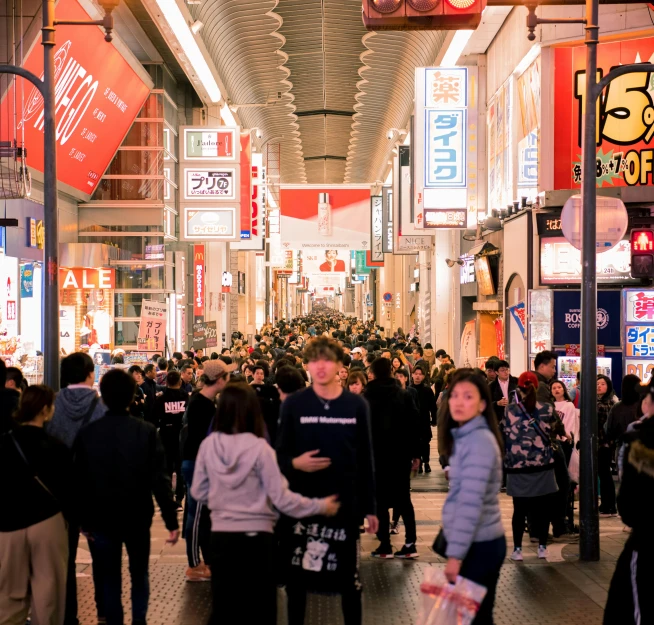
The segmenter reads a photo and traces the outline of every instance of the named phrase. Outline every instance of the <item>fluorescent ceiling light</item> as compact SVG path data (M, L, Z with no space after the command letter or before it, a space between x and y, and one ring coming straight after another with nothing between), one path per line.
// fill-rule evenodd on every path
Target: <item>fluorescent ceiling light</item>
M221 93L217 83L197 43L191 30L188 26L176 0L155 0L157 4L188 60L202 84L212 102L217 103L221 98Z
M225 103L222 107L220 113L221 113L221 117L225 123L226 126L236 126L238 125L231 110L229 106Z
M440 64L441 67L452 67L457 65L458 60L467 44L471 36L474 31L470 30L458 30L454 35L446 52Z

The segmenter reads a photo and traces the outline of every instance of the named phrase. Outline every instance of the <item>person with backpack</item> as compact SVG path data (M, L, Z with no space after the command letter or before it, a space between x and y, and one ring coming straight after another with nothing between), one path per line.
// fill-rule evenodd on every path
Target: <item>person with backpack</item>
M82 352L74 352L61 360L61 389L55 398L55 412L51 421L46 424L46 431L52 436L64 443L69 449L73 448L76 439L83 427L102 418L107 410L94 388L95 368L91 356ZM65 625L78 625L77 613L78 609L75 559L79 542L79 524L75 518L71 518L68 525L69 539L69 558ZM103 596L96 592L96 603L99 617L103 618ZM89 550L93 553L93 545L89 545ZM94 581L100 583L95 579L96 571L94 570Z
M0 434L0 470L5 478L3 486L3 500L5 504L0 515L0 623L25 623L31 608L32 621L36 623L62 623L65 615L67 574L69 557L67 522L71 517L73 501L72 488L73 481L72 454L64 444L47 433L42 426L53 418L55 394L49 387L36 385L28 387L22 395L15 417L16 424L10 433Z

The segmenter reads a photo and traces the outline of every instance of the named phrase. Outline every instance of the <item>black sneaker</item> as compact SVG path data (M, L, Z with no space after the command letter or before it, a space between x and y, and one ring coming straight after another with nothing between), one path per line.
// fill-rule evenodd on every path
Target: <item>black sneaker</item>
M372 558L389 559L393 559L394 556L392 546L390 543L386 545L381 544L376 550L371 553Z
M427 473L431 473L431 468L429 463L425 463L424 468L424 472Z
M423 467L422 462L419 466L418 470L418 474L422 474L423 472Z
M395 552L394 557L402 559L414 559L420 556L419 555L416 549L415 543L409 545L405 544L399 551Z

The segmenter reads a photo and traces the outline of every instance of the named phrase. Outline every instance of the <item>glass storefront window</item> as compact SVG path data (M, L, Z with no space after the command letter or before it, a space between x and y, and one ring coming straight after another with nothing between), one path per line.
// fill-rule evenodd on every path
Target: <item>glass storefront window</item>
M164 140L163 125L163 121L141 121L137 120L130 129L122 144L124 146L142 146L165 147Z
M146 263L137 265L131 264L123 266L116 264L112 265L116 271L116 289L163 289L165 281L165 267L163 263L155 264Z
M163 93L151 93L138 115L137 118L154 118L163 119L164 108L163 105Z
M126 253L128 257L134 260L144 259L145 252L147 246L164 245L164 240L163 236L146 236L142 237L136 236L129 237L113 236L85 236L79 235L79 243L101 243L116 247Z
M163 171L160 173L161 179L144 178L126 179L103 178L98 186L93 198L95 200L158 200L163 201L164 193L164 188Z
M151 150L146 148L141 150L119 150L110 165L105 175L137 175L141 174L154 175L159 175L163 174L163 150Z

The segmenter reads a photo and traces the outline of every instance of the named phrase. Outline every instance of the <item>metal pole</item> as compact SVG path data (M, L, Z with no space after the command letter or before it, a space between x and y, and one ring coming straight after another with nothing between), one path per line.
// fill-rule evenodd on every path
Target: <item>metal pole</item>
M44 223L45 229L43 287L44 303L42 321L42 327L44 362L44 383L57 391L60 383L59 338L59 297L58 274L58 232L55 109L54 47L55 43L55 0L43 0L42 10L43 14L42 42L44 49Z
M586 93L583 120L582 221L581 349L580 454L580 559L586 561L598 561L600 556L598 507L597 502L597 439L598 433L596 409L597 308L596 269L596 143L597 117L596 110L597 86L598 0L586 0Z

